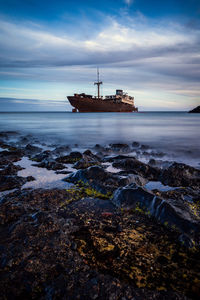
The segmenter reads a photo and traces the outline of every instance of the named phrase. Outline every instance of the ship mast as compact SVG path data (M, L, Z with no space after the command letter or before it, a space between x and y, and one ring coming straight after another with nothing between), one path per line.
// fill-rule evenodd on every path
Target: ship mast
M101 81L99 81L99 68L97 68L97 82L94 83L94 85L97 85L98 91L98 100L100 97L100 85L104 83Z

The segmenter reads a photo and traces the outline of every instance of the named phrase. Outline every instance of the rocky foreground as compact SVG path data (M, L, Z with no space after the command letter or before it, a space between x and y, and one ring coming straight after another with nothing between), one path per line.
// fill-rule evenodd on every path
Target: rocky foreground
M83 152L73 151L69 145L51 145L48 150L44 144L30 136L22 136L15 132L1 132L0 137L0 215L0 287L2 299L122 299L200 299L200 201L199 197L200 183L200 171L188 165L161 160L164 154L148 150L148 146L134 142L130 145L122 144L112 144L107 147L97 145L92 149ZM66 189L28 189L24 187L27 182L34 182L34 175L25 177L19 175L22 169L20 162L23 157L28 157L36 167L52 170L57 174L65 174ZM156 182L169 189L156 189L150 190L147 185L152 182ZM148 163L141 162L138 158L141 153L150 158Z

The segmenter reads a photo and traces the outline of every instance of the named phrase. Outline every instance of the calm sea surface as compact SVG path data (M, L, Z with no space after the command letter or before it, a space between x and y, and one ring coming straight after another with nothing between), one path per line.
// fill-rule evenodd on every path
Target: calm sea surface
M37 112L35 113L0 113L0 131L15 130L26 134L30 133L37 136L45 142L51 143L68 144L72 145L77 144L83 148L91 147L98 143L103 145L115 142L121 142L130 143L137 141L143 144L148 144L154 149L163 151L175 159L198 166L200 162L200 114L190 114L182 112L161 112L127 113L82 113L60 112Z

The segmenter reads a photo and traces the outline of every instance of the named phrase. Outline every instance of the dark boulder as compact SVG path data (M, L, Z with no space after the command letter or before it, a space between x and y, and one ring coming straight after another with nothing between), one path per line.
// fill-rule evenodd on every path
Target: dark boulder
M31 160L39 162L41 162L46 159L51 159L53 158L52 153L50 150L45 150L47 151L43 151L43 152L36 155L31 158Z
M133 142L132 145L132 147L137 148L141 145L137 142Z
M128 184L132 183L136 185L138 184L143 185L147 182L147 181L139 176L135 175L122 176L108 172L106 170L99 166L93 166L86 169L80 170L76 172L71 174L63 180L73 183L77 183L82 182L85 184L89 185L89 186L103 194L107 194L108 192L112 192L121 186L125 186Z
M80 160L83 156L80 152L74 151L76 152L72 152L68 155L60 157L56 159L57 162L66 163L74 163Z
M6 151L7 150L0 152L0 161L2 161L6 160L12 162L16 162L20 160L24 155L24 154L23 150L22 150L18 149L20 150Z
M65 153L71 151L71 149L69 145L61 145L63 146L56 147L52 152L53 155L60 155Z
M25 154L28 155L32 155L38 153L42 151L42 148L35 146L34 146L30 144L27 144L29 145L25 145L27 146L23 149Z
M200 170L194 168L190 166L186 165L182 163L174 163L168 168L163 170L160 176L160 180L163 184L173 186L185 186L183 187L190 186L200 186Z
M156 196L152 193L141 187L137 187L130 185L123 188L120 188L116 190L112 199L111 200L113 204L120 208L131 209L138 209L138 208L146 213L148 213L152 216L158 221L167 226L174 228L180 232L184 234L189 235L191 239L199 235L200 225L198 218L193 213L187 204L183 202L179 201L175 201L171 199L165 200L161 198Z
M113 167L122 169L127 171L130 173L132 173L137 174L146 178L150 180L157 180L160 174L160 170L158 168L150 166L134 158L127 158L113 163Z
M0 175L0 191L10 190L16 188L21 188L21 186L25 184L28 181L36 180L31 176L26 177L14 176Z
M5 169L0 170L0 175L16 175L18 171L23 169L23 168L19 166L15 166L14 164L10 163L4 168Z
M75 163L73 167L77 169L84 169L94 165L99 165L100 163L99 158L98 156L93 154L90 150L86 150L83 154L83 156L80 160Z
M131 157L126 155L116 155L118 156L114 155L116 156L111 155L111 156L104 157L103 162L116 162L120 161L124 159L128 159L131 158L135 159L135 157Z
M43 161L38 164L33 164L33 166L36 166L41 168L45 168L49 170L61 170L66 169L66 166L62 165L64 164L59 163L56 161L52 159L48 160L49 159L44 159Z
M111 147L112 151L117 152L122 152L122 153L126 152L130 152L130 150L131 150L129 145L127 144L118 143L114 144L110 144L110 149Z

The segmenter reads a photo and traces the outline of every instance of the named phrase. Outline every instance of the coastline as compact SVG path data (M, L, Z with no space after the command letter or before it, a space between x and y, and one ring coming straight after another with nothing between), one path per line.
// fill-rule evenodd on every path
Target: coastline
M132 154L138 151L148 153L148 145L142 145L135 141L130 144L119 143L103 146L98 144L82 152L78 146L74 149L69 145L48 144L30 135L23 135L16 132L0 132L0 182L1 196L0 200L1 212L1 288L4 298L20 298L83 299L129 299L136 297L140 299L185 299L198 298L200 294L199 265L200 243L200 205L199 201L200 179L200 171L190 166L180 163L162 160L163 153L155 150L152 157L147 155L148 161L141 161Z

